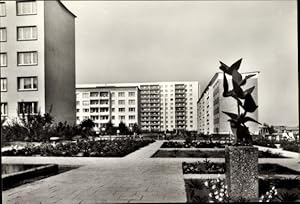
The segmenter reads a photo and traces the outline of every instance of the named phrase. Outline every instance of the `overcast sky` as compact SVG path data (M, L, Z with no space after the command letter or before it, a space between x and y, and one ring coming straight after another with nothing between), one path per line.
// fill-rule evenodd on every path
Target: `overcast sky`
M88 83L170 81L199 81L202 90L204 89L214 73L218 71L219 59L229 65L242 57L243 61L240 70L241 72L252 71L260 71L258 85L259 121L277 125L298 125L298 74L297 41L297 8L296 1L190 1L186 2L176 1L68 1L63 3L77 16L76 21L76 84Z

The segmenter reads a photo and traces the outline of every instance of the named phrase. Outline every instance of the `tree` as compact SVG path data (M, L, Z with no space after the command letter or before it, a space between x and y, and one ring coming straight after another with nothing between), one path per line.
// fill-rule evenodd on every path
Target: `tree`
M91 128L95 127L95 122L94 124L93 120L90 119L86 119L82 121L80 125L83 129L93 129Z
M121 121L119 124L119 127L120 135L124 135L128 134L129 131L127 126L126 125L126 124Z
M106 125L105 130L106 134L111 135L115 134L115 129L112 122L110 120Z
M83 136L85 136L93 134L95 132L91 129L93 129L94 126L95 128L95 123L90 119L86 119L82 121L80 125L80 126L82 129L82 133L83 133L87 134Z
M132 126L132 132L136 134L140 134L140 128L137 123L133 123L135 124Z

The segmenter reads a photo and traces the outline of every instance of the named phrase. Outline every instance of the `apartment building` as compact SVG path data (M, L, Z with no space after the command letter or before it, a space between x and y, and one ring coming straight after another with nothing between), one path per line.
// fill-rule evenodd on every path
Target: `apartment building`
M75 15L68 10L60 1L42 1L26 0L24 1L0 1L0 55L1 77L1 118L13 119L23 113L28 114L44 113L50 110L56 121L66 121L74 124L76 120L75 76Z
M77 122L78 124L82 121L86 119L90 119L94 121L97 129L101 130L110 120L116 127L121 122L125 123L128 127L132 127L135 123L138 124L140 123L139 104L139 91L137 86L125 86L121 87L111 86L97 86L83 87L85 86L77 86L76 94L77 102L76 101Z
M223 72L217 72L210 81L207 86L202 93L197 103L198 113L197 119L198 121L198 133L207 134L231 134L232 132L228 120L228 116L221 112L224 111L237 113L237 108L236 101L231 97L223 97ZM259 72L248 72L246 73L242 73L242 77L243 76L251 74L255 74L255 76L247 80L247 84L242 88L245 89L255 86L255 90L251 93L254 100L258 105L258 76ZM259 130L258 124L250 122L246 123L249 128L250 133L254 134L258 134ZM258 109L253 113L247 113L247 115L253 118L258 121ZM231 78L230 76L227 78L229 82L229 89L232 89L231 83Z
M185 82L153 82L131 83L120 83L98 84L87 84L77 85L77 94L81 88L90 88L98 86L105 87L103 86L125 87L134 86L138 87L139 97L137 102L140 115L140 120L137 121L143 131L169 131L180 130L197 131L197 100L199 96L199 83L194 81L187 81ZM77 98L80 104L81 98ZM80 122L83 118L78 118Z

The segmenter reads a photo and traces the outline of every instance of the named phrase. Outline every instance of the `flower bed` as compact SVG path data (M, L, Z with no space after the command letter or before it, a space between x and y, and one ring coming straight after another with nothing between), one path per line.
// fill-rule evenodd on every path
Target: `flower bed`
M168 157L183 158L224 158L225 156L225 151L223 150L218 150L212 151L214 150L209 151L193 150L187 150L183 151L179 150L172 150L168 151L164 150L159 150L151 157L157 157L164 158ZM287 158L278 153L270 153L272 152L268 150L266 151L259 151L259 158Z
M190 147L199 148L226 148L224 147L228 144L227 143L213 142L206 142L194 141L190 143L184 142L178 142L170 141L168 142L164 142L161 147L162 148L192 148Z
M37 155L42 156L66 156L101 157L121 157L126 155L138 149L147 145L154 140L144 140L122 139L118 140L110 140L90 141L84 140L76 142L56 143L57 144L46 143L42 143L41 145L33 147L34 146L29 146L22 149L13 149L8 151L2 152L2 156L33 156Z
M197 203L220 202L226 202L230 201L227 192L227 187L224 180L218 178L217 180L209 179L185 179L185 184L187 199L187 203ZM292 179L259 179L259 194L260 198L257 198L257 201L272 202L299 202L300 188L300 180L296 178ZM242 200L238 202L247 202L246 200Z
M299 152L300 154L300 144L296 142L281 142L280 145L284 150L295 152Z
M255 145L267 147L272 148L276 148L276 144L275 146L274 142L271 141L266 139L258 139L260 140L253 141L253 145Z
M183 173L186 174L224 174L225 172L225 163L215 163L210 161L206 159L204 162L193 162L189 163L185 162L182 163ZM258 164L258 170L259 174L263 175L280 174L285 174L300 175L300 172L294 170L277 164L273 164L268 163L264 164Z

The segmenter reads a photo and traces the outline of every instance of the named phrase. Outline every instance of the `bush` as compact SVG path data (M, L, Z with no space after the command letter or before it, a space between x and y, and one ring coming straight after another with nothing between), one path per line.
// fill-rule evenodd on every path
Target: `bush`
M276 148L275 144L274 143L274 142L264 138L260 138L260 139L253 141L253 145L263 146L265 147Z
M300 152L300 146L297 142L281 141L280 144L283 149L289 151L296 152Z
M75 142L70 142L53 144L49 143L42 143L41 145L34 147L27 147L21 150L11 149L13 150L6 151L1 154L4 156L30 156L34 155L47 156L73 156L96 157L121 157L126 155L142 147L147 145L154 140L143 140L121 139L118 140L109 140L91 141L83 140Z

